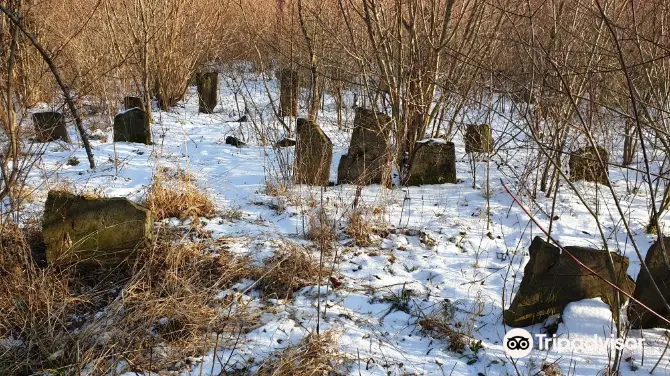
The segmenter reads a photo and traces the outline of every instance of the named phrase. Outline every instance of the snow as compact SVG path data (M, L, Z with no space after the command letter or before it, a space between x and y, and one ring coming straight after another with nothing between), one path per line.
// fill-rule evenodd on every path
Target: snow
M221 347L182 370L182 375L218 375L224 368L228 370L250 366L252 370L276 350L295 344L316 328L318 295L325 311L319 330L333 329L338 335L337 347L350 358L350 375L414 374L419 375L492 375L521 374L536 374L543 363L557 361L565 374L590 375L604 372L609 355L595 350L585 353L559 353L534 350L528 358L511 361L504 353L501 342L507 328L502 323L503 302L508 306L523 275L529 243L540 232L504 190L503 181L513 192L521 192L519 180L525 166L536 158L536 151L522 140L510 139L513 120L499 115L492 122L495 136L505 138L505 147L490 160L490 221L485 193L485 162L478 162L474 187L472 169L459 133L454 137L459 183L388 189L378 186L363 187L358 207L381 210L380 216L392 233L378 238L379 246L357 247L339 238L335 274L344 284L337 289L313 286L297 292L294 301L274 301L274 308L261 315L261 325L243 336L235 347ZM221 77L219 105L213 115L198 114L197 96L193 88L183 105L168 112L154 111L153 145L111 143L111 127L105 130L108 141L92 140L97 168L89 171L83 148L51 142L27 182L36 188L34 201L26 204L25 212L39 215L48 190L66 181L78 191L98 190L108 196L123 196L140 202L158 166L180 167L196 177L199 187L211 196L220 210L234 209L242 212L240 220L204 219L204 230L212 231L214 237L236 237L232 250L259 261L271 256L283 238L307 244L303 237L305 207L297 200L265 195L265 183L280 171L280 160L291 161L292 147L275 152L271 147L262 145L254 135L255 127L277 131L272 143L286 136L271 116L270 102L259 76L245 74L251 102L255 107L249 123L234 122L240 115L234 93L241 77ZM576 182L575 186L591 204L598 202L599 217L597 222L565 184L559 187L552 233L563 245L603 246L597 223L602 224L609 248L631 257L630 276L637 276L639 264L613 205L612 194L601 186L597 195L592 183ZM446 341L434 338L419 327L420 316L437 310L446 300L455 307L455 318L483 347L472 365L469 356L448 351ZM557 335L574 337L609 334L613 319L607 306L597 299L571 303L565 310ZM612 169L613 188L621 200L643 255L654 239L643 232L647 216L645 186L638 183L637 193L630 193L622 170ZM356 195L356 186L343 185L326 188L297 186L289 194L299 198L326 202L328 214L341 219ZM347 152L350 133L337 128L331 100L319 122L335 145L330 178L335 182L339 157ZM649 371L665 346L661 329L643 332L648 341L641 366L642 353L628 353L640 368L637 373ZM548 224L553 203L540 192L536 204L523 194L521 198L542 223ZM400 293L403 288L412 290L408 312L393 311L384 296ZM241 136L250 146L241 149L224 143L226 135ZM278 213L269 206L281 199L287 210ZM657 374L670 373L668 358L657 368ZM354 110L345 110L346 127L351 127ZM83 163L71 167L65 162L74 155ZM246 291L253 281L243 281L234 290ZM464 122L478 116L474 110L463 115ZM637 374L622 363L622 375ZM526 328L533 333L541 333L541 326ZM270 93L275 93L275 81L268 81ZM270 303L258 303L258 310L267 309ZM258 300L252 291L247 291L249 300ZM640 337L640 331L632 331L629 336ZM230 291L219 294L222 300Z

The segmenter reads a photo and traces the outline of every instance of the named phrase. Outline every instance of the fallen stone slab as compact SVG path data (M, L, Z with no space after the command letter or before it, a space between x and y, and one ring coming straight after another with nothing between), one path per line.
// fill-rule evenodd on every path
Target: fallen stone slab
M50 191L45 205L42 228L46 249L47 263L55 265L74 264L86 267L118 265L132 256L136 249L150 244L153 236L154 219L149 210L122 197L110 198L96 198L59 191Z
M565 252L561 253L560 249L536 236L529 247L530 259L524 270L524 275L517 292L509 308L503 312L504 323L513 327L523 327L543 322L549 316L562 313L567 304L585 299L600 298L609 305L614 317L618 320L620 307L617 302L615 289L582 267ZM615 284L631 295L636 285L627 274L629 259L608 251L569 245L566 249L582 262L604 278ZM620 305L628 298L620 293ZM610 256L613 262L613 268L610 260Z

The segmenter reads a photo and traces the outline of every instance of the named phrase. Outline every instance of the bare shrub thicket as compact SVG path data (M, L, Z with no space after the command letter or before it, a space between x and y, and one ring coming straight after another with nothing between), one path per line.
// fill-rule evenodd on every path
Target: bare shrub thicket
M180 169L174 170L159 168L153 179L152 184L148 190L145 205L153 212L157 219L162 219L174 217L181 219L191 218L196 219L200 217L210 217L215 214L216 208L212 201L203 190L198 187L190 174Z
M536 156L522 170L510 169L516 190L532 200L545 196L552 199L551 212L547 213L550 234L560 186L567 187L596 220L603 248L611 244L602 216L619 225L642 266L641 273L648 272L635 236L641 229L663 237L663 219L670 208L669 164L670 42L667 37L670 9L663 1L504 0L492 3L484 0L330 0L247 0L223 2L208 0L34 1L14 0L0 4L10 15L19 15L21 27L45 47L78 106L87 100L97 102L110 115L123 95L134 94L143 97L147 106L153 98L166 110L184 97L190 76L201 69L232 67L239 61L248 62L244 70L228 72L250 115L259 142L273 142L294 132L294 118L279 116L276 72L279 67L297 71L300 84L300 114L319 119L326 98L335 103L337 128L345 130L347 107L364 106L385 112L395 120L390 124L394 163L402 181L407 180L416 142L426 137L452 138L469 122L491 123L493 118L510 124L503 131L497 130L496 136L507 137L504 145L490 154L532 151ZM4 14L0 14L0 112L2 156L0 163L0 199L14 192L43 150L28 141L26 109L42 100L65 112L63 98L42 57ZM611 184L597 184L595 205L590 193L571 181L566 168L571 153L582 146L603 146L613 157L608 162L599 158L595 163L627 178L625 196ZM30 290L43 290L58 298L55 312L68 312L68 277L32 270L15 283ZM307 235L323 245L335 240L334 226L322 207L310 211ZM290 189L290 153L278 152L277 177L269 177L268 194L276 195ZM648 220L641 226L631 222L626 200L641 193L647 198ZM364 216L351 217L351 236L365 242ZM192 203L165 211L162 217L190 213L195 205L188 195L175 201ZM252 95L260 90L271 99L268 109ZM30 315L15 320L28 323L45 319ZM58 321L51 320L43 329L57 332ZM153 192L160 192L166 185L158 179ZM501 166L512 161L501 155ZM614 199L603 203L603 194Z

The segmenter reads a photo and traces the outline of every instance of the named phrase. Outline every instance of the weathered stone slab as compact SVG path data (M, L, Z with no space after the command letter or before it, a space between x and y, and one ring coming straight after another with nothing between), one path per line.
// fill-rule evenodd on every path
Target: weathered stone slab
M34 126L37 140L41 142L48 142L57 140L61 140L70 143L71 141L67 132L66 124L64 116L60 113L56 112L42 112L38 113L34 113L32 116Z
M125 110L129 110L133 108L139 108L145 110L144 106L143 101L141 98L132 96L126 96L128 97L124 97L124 108Z
M330 167L332 160L333 145L329 138L323 131L314 121L302 118L298 118L296 127L297 139L294 167L294 182L297 184L303 184L319 186L329 186L329 181Z
M466 129L465 142L465 147L466 153L489 153L493 151L493 146L494 142L491 127L486 124L479 125L475 124L468 124Z
M428 184L433 184L456 183L456 166L455 147L453 143L440 139L426 139L416 143L415 150L415 155L410 168L410 175L407 184L413 186Z
M651 246L646 255L645 262L652 275L653 280L657 285L661 291L666 301L670 303L670 270L666 267L660 244L657 241ZM661 299L652 287L652 279L641 269L637 278L635 290L633 296L645 305L665 317L670 317L670 313L665 309ZM669 328L669 325L656 316L650 313L635 302L631 302L628 311L628 319L635 329L639 328L643 329L661 327ZM668 260L670 260L670 237L664 237L664 246Z
M615 289L582 267L566 253L561 253L560 249L546 242L541 237L535 237L529 248L530 259L524 270L524 275L517 292L509 308L504 311L503 317L506 324L513 327L522 327L540 323L551 315L560 314L569 303L599 297L610 307L616 320L620 309L617 302ZM625 292L632 293L636 286L627 274L629 262L627 257L591 248L568 246L567 250L605 279L620 286ZM625 295L620 294L620 303L623 304L627 299ZM613 269L610 257L613 261Z
M590 182L596 182L604 185L608 185L608 172L607 168L603 169L598 160L598 154L605 164L608 162L609 154L603 147L584 147L575 151L570 157L569 161L570 179L574 181L583 180Z
M280 70L279 74L280 86L280 102L279 115L283 117L290 116L297 116L298 111L299 91L300 90L298 73L294 70L285 68Z
M348 183L365 185L374 184L382 184L389 188L392 183L392 154L390 146L390 135L392 119L385 114L359 107L355 110L354 127L348 153L342 156L338 166L338 184L344 184Z
M117 114L114 119L114 142L131 142L147 144L147 145L151 144L151 133L149 119L144 110L137 108L134 108Z
M46 246L46 257L48 263L55 265L77 263L84 266L116 266L131 256L137 248L149 244L152 238L154 222L150 211L124 198L92 198L59 191L50 191L45 206L43 221L43 233Z
M209 72L207 73L201 73L197 74L197 89L199 100L199 112L209 114L213 113L214 109L218 103L218 88L219 78L217 72Z

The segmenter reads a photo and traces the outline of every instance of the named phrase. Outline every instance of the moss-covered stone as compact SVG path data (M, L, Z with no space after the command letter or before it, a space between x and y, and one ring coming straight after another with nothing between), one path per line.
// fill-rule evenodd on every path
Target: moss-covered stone
M294 166L294 182L297 184L303 184L319 186L329 186L330 167L332 160L333 145L329 138L323 131L314 121L302 118L298 118L296 127L297 139Z
M127 142L142 143L147 145L151 144L151 133L149 119L144 110L140 108L132 108L116 115L114 119L114 142Z
M428 139L417 142L415 148L415 154L410 167L410 175L408 179L407 184L411 186L415 186L427 184L432 184L457 183L456 166L455 147L453 143L440 139Z
M58 191L50 191L45 206L43 221L43 234L46 247L47 263L58 265L76 263L83 266L115 266L132 256L135 250L148 244L152 238L154 222L150 211L124 198L95 198Z
M57 140L61 140L70 143L71 141L67 132L66 124L64 116L60 113L56 112L41 112L39 113L33 113L32 118L37 140L40 142L48 142Z
M569 303L585 299L600 297L612 310L617 320L620 307L616 304L616 290L612 287L582 267L566 253L561 253L560 249L536 236L529 249L530 259L524 270L524 275L518 290L509 308L504 311L503 317L506 324L513 327L522 327L540 323L551 315L560 314ZM582 247L569 246L565 248L581 261L607 280L617 285L630 294L635 288L635 284L627 274L629 262L627 257L601 250ZM626 301L625 295L621 294L621 305ZM611 268L610 256L614 262Z
M646 255L645 262L654 280L661 291L666 301L670 302L670 271L665 264L661 246L657 241L651 246ZM652 279L641 269L637 278L635 290L633 296L645 305L665 317L670 317L670 313L665 308L660 297L656 293L652 286ZM631 302L628 312L628 318L633 327L644 329L660 327L670 328L669 325L656 316L650 313L635 302ZM664 237L664 246L668 260L670 260L670 237Z
M466 153L489 153L493 151L494 142L491 127L486 124L479 125L473 124L467 125L465 140L465 147Z
M607 166L609 155L607 151L601 147L584 147L573 152L569 159L570 179L574 181L583 180L590 182L596 182L604 185L608 185L608 173ZM599 155L603 163L605 163L605 168L602 167L598 159Z
M199 101L199 112L209 114L213 113L214 109L218 103L218 88L219 78L217 72L209 72L207 73L201 73L197 74L196 83L197 81L197 89Z
M392 119L385 114L362 108L357 108L354 120L354 127L349 148L347 154L341 157L338 167L338 183L343 184L347 183L367 185L372 184L382 184L387 187L391 187L392 179L392 155L389 138L391 129Z

